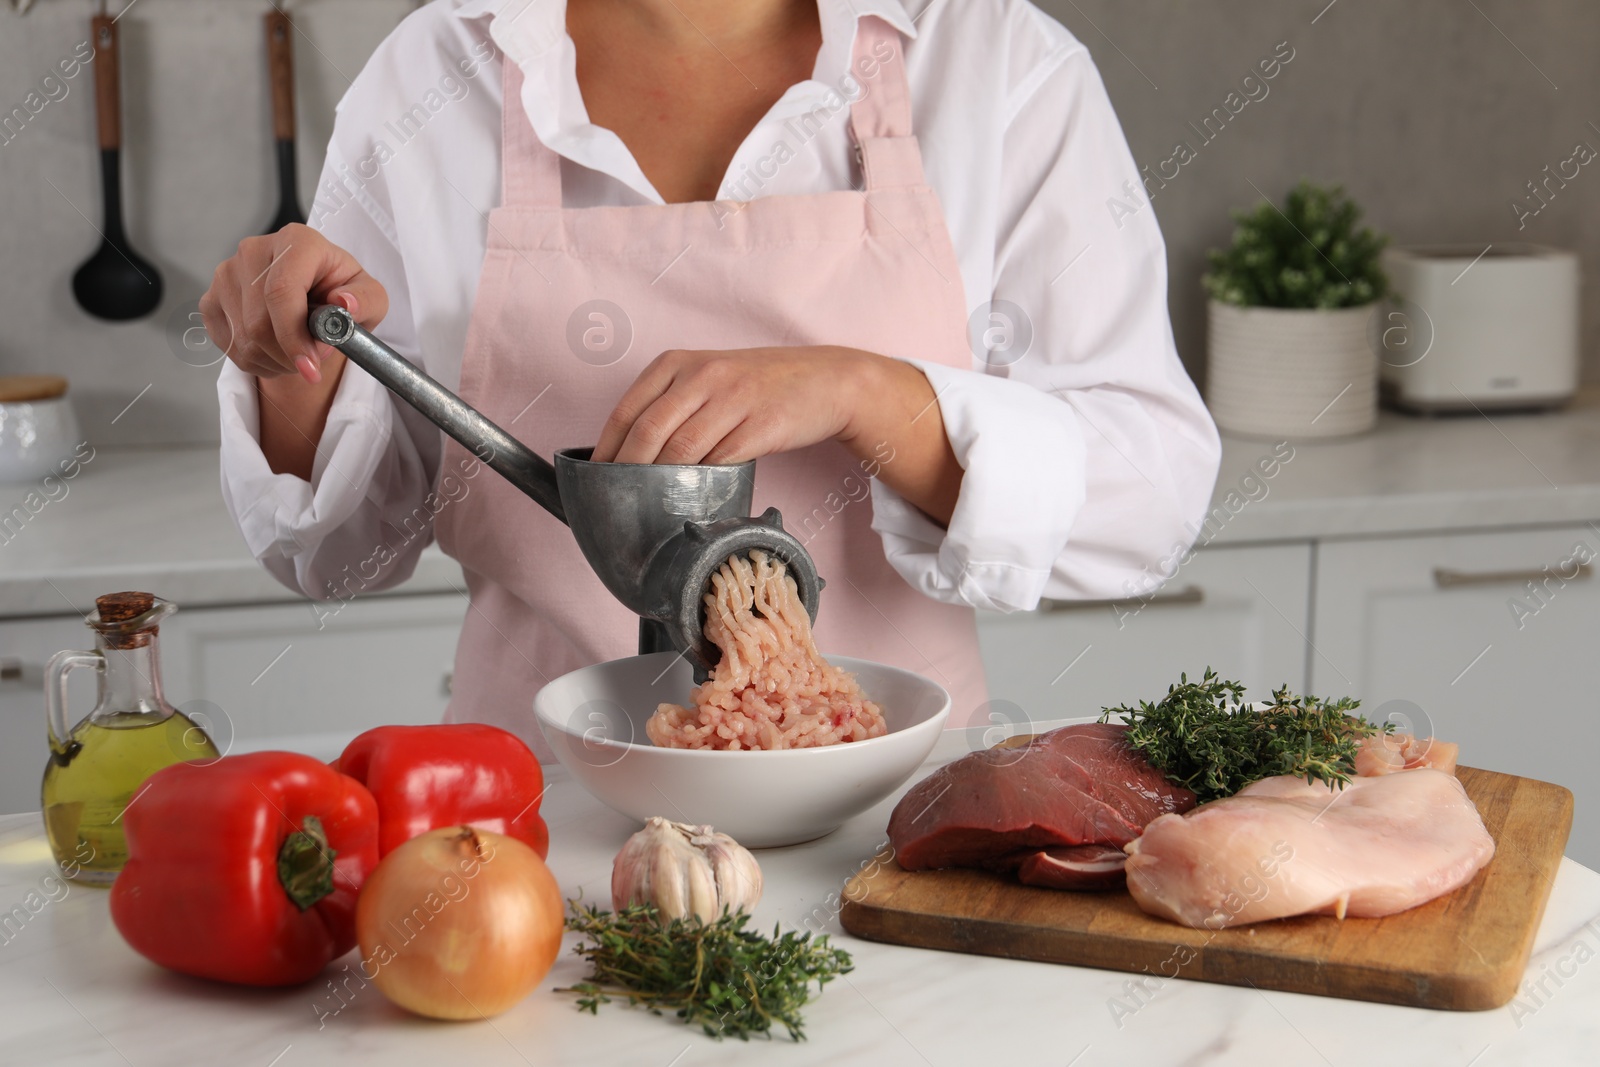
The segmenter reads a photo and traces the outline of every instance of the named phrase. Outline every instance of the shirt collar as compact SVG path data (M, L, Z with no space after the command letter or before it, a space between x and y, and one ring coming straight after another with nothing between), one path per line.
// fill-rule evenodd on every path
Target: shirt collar
M523 106L540 140L555 152L583 166L609 172L652 201L660 198L616 134L590 123L576 84L574 48L565 28L566 0L453 0L456 16L463 19L490 18L488 33L507 58L516 63L524 75ZM918 29L903 0L818 0L822 43L811 80L791 88L783 103L796 107L811 94L830 91L850 74L853 45L860 17L879 16L908 38L915 38Z
M554 45L565 32L565 0L455 0L457 18L470 19L492 16L497 23L507 23L507 38L534 49L518 56L519 61L541 53ZM909 38L916 38L916 24L902 0L818 0L824 48L819 56L818 73L834 73L833 66L843 71L848 60L823 65L831 46L848 54L850 40L841 40L846 32L853 39L855 24L863 16L879 16Z

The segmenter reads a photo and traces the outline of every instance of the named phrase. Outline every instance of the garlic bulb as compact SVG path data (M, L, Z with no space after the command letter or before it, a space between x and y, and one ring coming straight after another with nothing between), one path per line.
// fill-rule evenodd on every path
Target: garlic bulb
M752 909L761 897L762 875L753 855L727 835L715 832L711 826L686 824L652 816L644 828L629 839L614 860L612 879L613 908L620 910L633 903L655 904L664 920L695 915L707 923L717 920L725 906L730 912Z

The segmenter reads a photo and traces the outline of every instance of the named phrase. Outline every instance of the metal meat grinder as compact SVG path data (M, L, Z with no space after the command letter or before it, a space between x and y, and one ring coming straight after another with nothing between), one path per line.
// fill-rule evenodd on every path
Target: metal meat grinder
M571 529L587 561L611 593L640 617L639 652L677 651L687 656L700 683L721 654L703 635L704 595L710 590L712 575L733 555L759 549L784 562L814 623L824 583L802 544L783 528L779 510L770 507L759 517L750 517L755 461L734 465L621 464L590 461L591 448L563 448L549 463L357 324L345 309L327 304L311 311L307 325L313 337L345 355Z

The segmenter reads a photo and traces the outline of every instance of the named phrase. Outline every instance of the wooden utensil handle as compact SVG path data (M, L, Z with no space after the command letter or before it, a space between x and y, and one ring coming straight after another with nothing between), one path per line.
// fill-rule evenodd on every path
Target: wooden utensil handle
M264 17L270 75L274 132L275 140L292 141L295 137L295 124L292 43L292 27L288 15L275 9Z
M98 133L99 145L102 150L120 148L120 114L118 34L114 19L104 14L92 18L92 37L95 53L94 60Z

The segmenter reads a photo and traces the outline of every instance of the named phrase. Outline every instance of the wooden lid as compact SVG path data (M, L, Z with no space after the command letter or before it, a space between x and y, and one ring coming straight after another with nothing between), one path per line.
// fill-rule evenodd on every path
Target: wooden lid
M67 391L68 383L65 378L52 375L24 375L0 377L0 402L25 402L51 399L63 396Z

